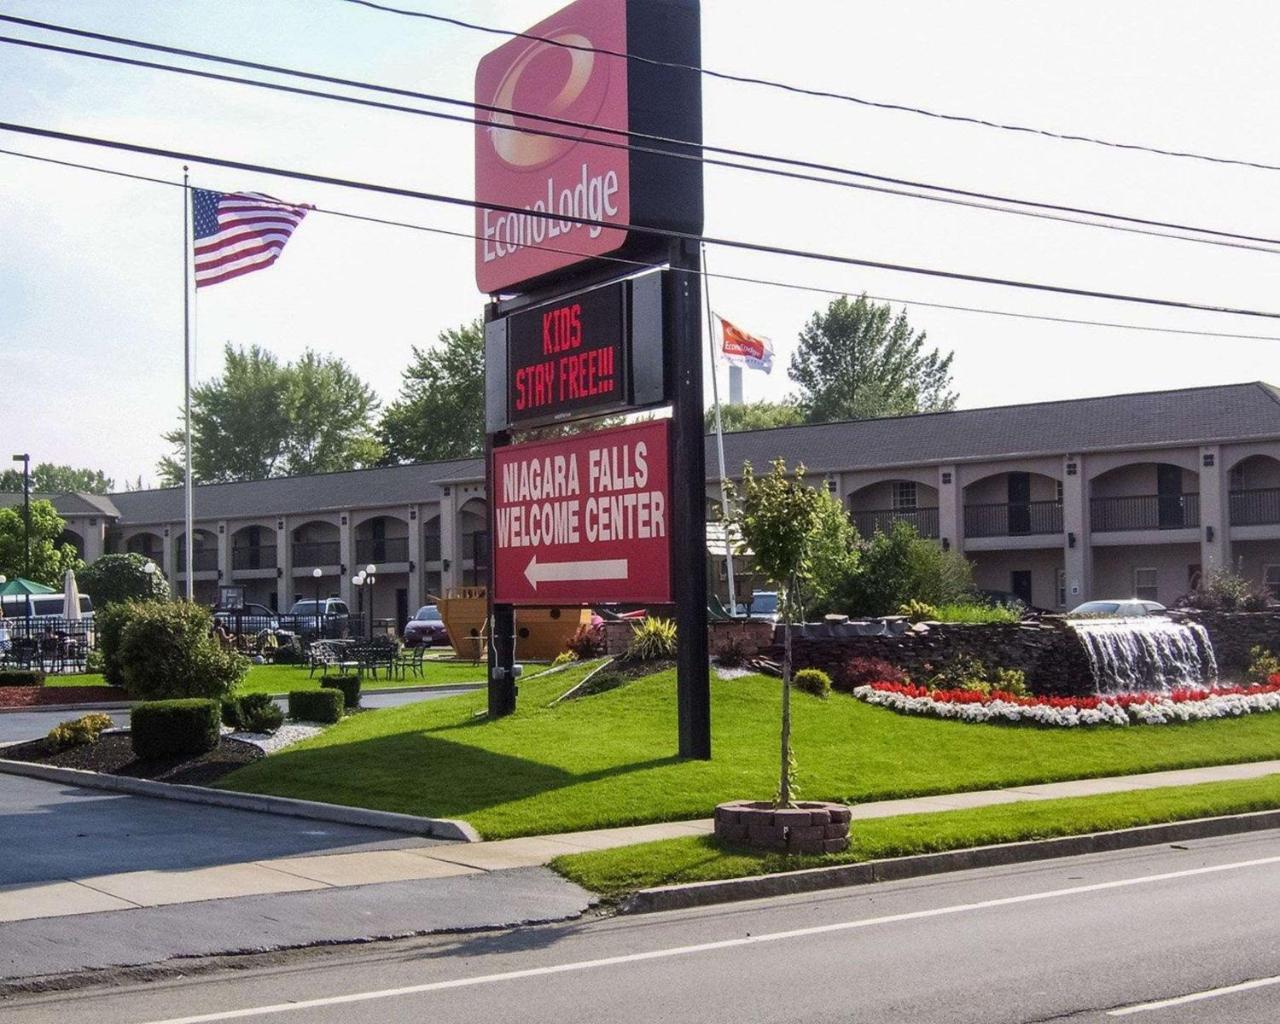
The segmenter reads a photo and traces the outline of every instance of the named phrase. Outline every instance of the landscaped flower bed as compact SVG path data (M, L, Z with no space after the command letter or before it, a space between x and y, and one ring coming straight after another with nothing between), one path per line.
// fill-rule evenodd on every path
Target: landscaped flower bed
M854 696L868 703L901 712L972 722L1007 722L1069 727L1099 725L1161 724L1233 717L1280 710L1280 674L1263 685L1176 689L1169 693L1148 692L1079 697L1018 696L997 690L989 693L966 690L938 690L909 683L877 682L855 688Z

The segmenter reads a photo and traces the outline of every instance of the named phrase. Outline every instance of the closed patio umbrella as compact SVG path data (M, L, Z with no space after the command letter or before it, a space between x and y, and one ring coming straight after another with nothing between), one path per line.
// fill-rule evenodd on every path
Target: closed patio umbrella
M65 618L71 622L78 622L82 619L80 604L80 595L76 578L74 572L68 568L64 577L64 610Z

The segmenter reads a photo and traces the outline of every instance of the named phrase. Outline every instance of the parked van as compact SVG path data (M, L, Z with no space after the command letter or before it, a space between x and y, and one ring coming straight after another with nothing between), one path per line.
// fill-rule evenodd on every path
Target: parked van
M65 597L61 593L30 596L30 618L34 621L57 621L66 619ZM6 595L0 598L0 607L6 620L26 619L28 615L27 606L28 597L23 595ZM94 614L91 599L86 595L80 595L80 611L82 619L91 620Z

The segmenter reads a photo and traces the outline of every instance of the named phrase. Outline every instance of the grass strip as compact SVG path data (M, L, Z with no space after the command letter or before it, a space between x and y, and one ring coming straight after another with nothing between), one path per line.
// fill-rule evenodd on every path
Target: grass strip
M756 852L721 846L711 836L681 838L558 857L549 865L566 879L611 898L654 886L735 878L1013 842L1060 837L1206 817L1246 813L1280 807L1280 774L1258 779L1168 787L1102 795L1002 804L981 808L906 815L853 822L850 849L840 854L821 856L794 856Z

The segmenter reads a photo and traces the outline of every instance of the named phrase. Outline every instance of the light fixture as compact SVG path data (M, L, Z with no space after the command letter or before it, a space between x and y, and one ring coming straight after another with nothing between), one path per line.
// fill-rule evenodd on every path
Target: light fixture
M1210 525L1211 526L1206 526L1206 542L1213 542L1215 535L1214 527Z
M158 571L158 567L154 561L148 560L142 568L143 573L149 576L153 576Z
M1073 532L1069 532L1067 536L1068 536L1068 547L1074 549L1076 546L1077 540L1076 536Z
M321 569L318 567L314 568L311 575L318 580L322 577L323 573Z
M370 564L366 566L364 571L367 576L372 576L377 572L377 568L374 564Z

